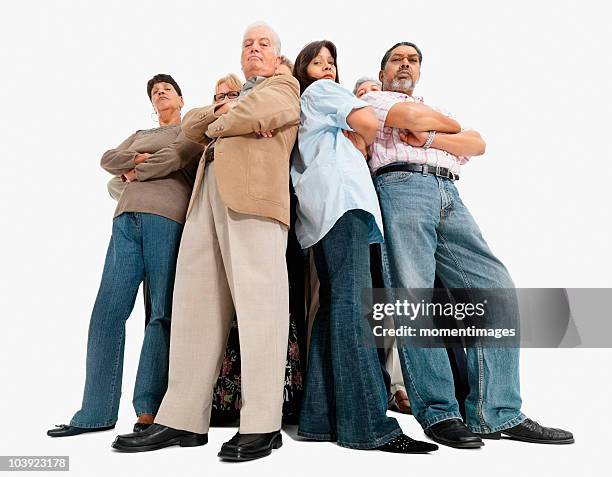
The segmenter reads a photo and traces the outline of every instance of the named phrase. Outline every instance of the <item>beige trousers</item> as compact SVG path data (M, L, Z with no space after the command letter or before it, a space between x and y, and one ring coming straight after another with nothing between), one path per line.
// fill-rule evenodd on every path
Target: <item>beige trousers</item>
M155 420L158 424L198 433L208 433L213 391L221 366L233 315L236 310L240 338L242 406L240 416L240 432L245 434L272 432L280 429L281 423L289 321L288 286L286 259L287 230L282 224L272 219L236 213L226 207L219 196L213 163L208 164L204 180L185 223L179 252L173 298L168 389Z
M385 350L387 354L386 367L391 379L391 383L390 390L391 394L395 394L399 390L406 391L404 383L403 378L401 367L399 359L399 355L395 342L393 345Z

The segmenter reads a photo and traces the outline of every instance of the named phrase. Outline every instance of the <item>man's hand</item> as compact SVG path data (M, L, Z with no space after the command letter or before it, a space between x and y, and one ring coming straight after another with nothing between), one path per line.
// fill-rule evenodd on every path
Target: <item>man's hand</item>
M147 161L150 156L150 154L148 153L140 153L138 154L137 154L134 160L134 163L137 165Z
M256 134L262 137L269 138L273 137L275 130L271 130L267 131L262 131L256 132Z
M343 129L343 133L359 151L367 160L367 144L361 135L355 132L348 131Z
M127 183L138 181L138 178L137 180L135 169L133 169L129 171L121 176L121 177L124 182L129 182Z
M429 136L429 132L415 132L408 130L404 129L399 131L400 140L414 147L422 147L426 142Z
M228 100L222 103L220 103L220 106L216 107L214 113L215 117L219 117L226 113L231 109L237 104L237 99L233 99L235 100Z

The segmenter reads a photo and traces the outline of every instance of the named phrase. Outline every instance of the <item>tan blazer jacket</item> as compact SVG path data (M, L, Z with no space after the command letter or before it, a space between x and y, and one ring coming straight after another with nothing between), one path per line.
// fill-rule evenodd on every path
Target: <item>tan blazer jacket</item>
M245 96L228 112L220 117L214 115L214 105L193 109L187 113L182 122L183 133L191 140L206 145L213 138L218 138L214 148L215 173L220 194L226 206L236 212L271 218L289 226L289 159L296 138L300 117L299 82L291 75L279 75L264 80ZM187 216L190 212L204 177L203 157L196 177ZM272 138L259 137L255 132L275 130Z

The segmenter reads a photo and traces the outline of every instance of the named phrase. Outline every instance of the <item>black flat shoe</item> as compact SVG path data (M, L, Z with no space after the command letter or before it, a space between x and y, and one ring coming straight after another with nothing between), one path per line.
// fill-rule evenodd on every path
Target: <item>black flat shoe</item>
M142 452L155 450L175 445L183 447L192 447L204 445L208 442L207 434L199 434L182 430L178 430L155 423L142 431L118 436L111 446L116 450L124 452Z
M104 431L113 429L115 426L114 424L110 426L97 428L82 428L69 425L62 424L60 425L56 425L54 429L47 430L47 435L51 437L65 437L78 435L88 433Z
M402 434L391 441L375 449L381 451L385 452L406 454L425 453L438 450L438 446L434 444L415 440L406 435Z
M439 422L431 426L424 431L426 435L436 442L440 444L456 448L468 449L473 448L481 448L484 444L479 436L469 430L461 420L457 419L452 419Z
M151 423L147 424L148 423L141 423L137 422L134 424L133 431L135 433L141 432L147 429L152 425Z
M532 443L549 444L571 444L575 442L572 433L561 429L545 427L528 418L521 423L511 428L497 432L488 434L478 434L482 439L501 439L502 434L514 440Z
M251 434L244 434L236 433L233 438L223 444L218 456L223 459L233 461L247 461L256 459L270 455L273 449L279 449L282 445L282 437L280 431L276 431L271 433Z

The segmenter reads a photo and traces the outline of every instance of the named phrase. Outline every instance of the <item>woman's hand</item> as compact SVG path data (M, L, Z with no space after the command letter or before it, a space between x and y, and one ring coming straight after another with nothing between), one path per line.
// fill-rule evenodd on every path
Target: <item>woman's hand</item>
M231 109L237 104L237 100L235 99L233 100L227 100L223 102L218 104L215 108L214 115L217 117L219 117L226 113Z
M367 144L361 135L355 132L348 131L343 129L343 133L359 151L367 160Z
M129 182L127 183L138 181L136 174L135 169L133 169L123 174L121 177L124 182Z
M260 131L256 132L256 134L262 137L271 138L275 132L275 130L271 130L267 131Z
M137 154L134 160L134 163L137 165L147 161L150 156L150 154L148 153L140 153L138 154Z

